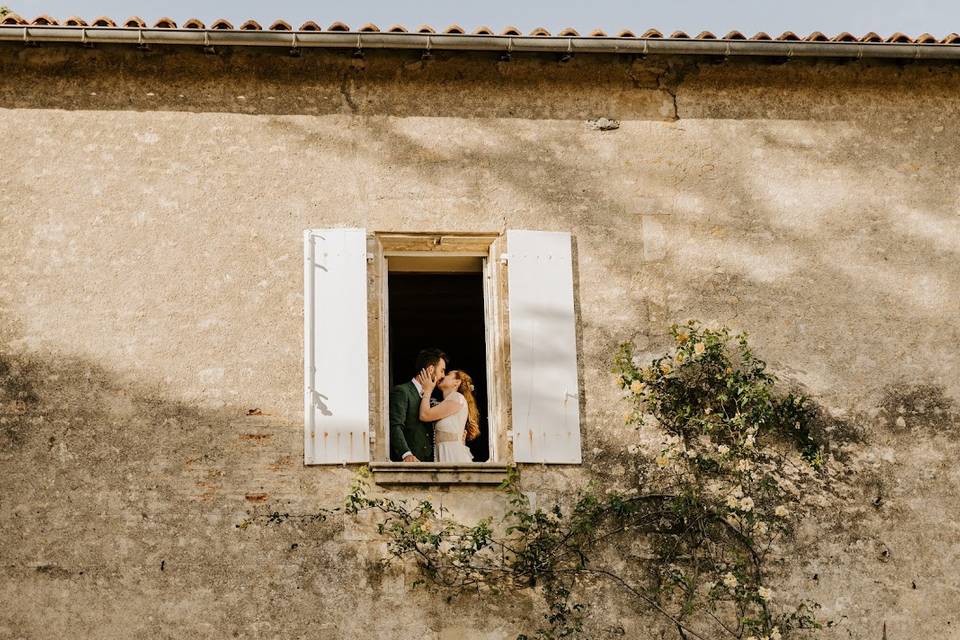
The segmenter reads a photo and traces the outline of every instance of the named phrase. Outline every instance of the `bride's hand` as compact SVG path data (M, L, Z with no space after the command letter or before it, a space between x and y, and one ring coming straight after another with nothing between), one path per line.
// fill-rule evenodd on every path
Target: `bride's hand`
M425 397L436 387L436 380L423 368L420 373L415 377L423 389Z

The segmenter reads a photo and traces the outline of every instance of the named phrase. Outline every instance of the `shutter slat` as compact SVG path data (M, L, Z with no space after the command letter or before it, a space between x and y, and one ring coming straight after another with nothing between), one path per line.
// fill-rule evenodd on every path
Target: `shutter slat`
M514 459L518 462L563 463L581 463L580 423L571 242L569 233L509 230L507 234L512 423Z
M369 430L366 232L362 229L318 229L305 232L305 429L304 464L341 464L369 461Z

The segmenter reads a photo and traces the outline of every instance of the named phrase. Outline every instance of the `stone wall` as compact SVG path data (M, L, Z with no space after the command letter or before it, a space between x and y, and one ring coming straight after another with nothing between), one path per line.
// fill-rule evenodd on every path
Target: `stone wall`
M409 588L417 576L405 567L379 565L384 544L364 522L236 528L247 515L277 510L303 514L340 501L355 470L302 465L302 229L346 225L384 231L500 231L511 228L567 230L575 239L585 416L582 469L523 469L524 485L540 501L577 489L602 465L617 474L620 450L643 437L625 428L609 365L616 344L631 338L652 352L665 348L668 323L694 318L750 332L758 352L785 381L800 385L865 437L849 446L848 508L810 525L809 557L795 563L785 589L818 599L841 624L833 638L891 638L956 638L960 632L960 485L957 399L960 395L960 147L960 72L954 66L733 59L725 62L584 55L562 64L552 57L436 54L429 62L412 53L368 52L363 60L341 53L226 50L210 56L193 50L3 46L0 51L0 440L2 447L0 638L126 637L508 638L537 624L534 602L521 597L453 602ZM612 598L596 624L594 637L620 633L639 638L661 637L652 622ZM435 488L434 497L468 520L503 507L495 491ZM600 116L620 121L619 129L599 132L587 122Z

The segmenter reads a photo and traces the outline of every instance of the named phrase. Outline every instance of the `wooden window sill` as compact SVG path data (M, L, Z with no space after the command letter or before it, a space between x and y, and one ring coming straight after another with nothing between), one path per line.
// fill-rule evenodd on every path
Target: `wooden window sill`
M506 480L508 465L504 463L487 462L475 463L433 463L374 462L369 465L374 481L377 485L411 485L468 484L472 485L483 484L499 484Z

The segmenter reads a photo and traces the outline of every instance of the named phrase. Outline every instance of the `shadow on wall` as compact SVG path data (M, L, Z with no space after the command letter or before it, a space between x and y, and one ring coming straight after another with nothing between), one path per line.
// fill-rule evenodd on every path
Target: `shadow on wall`
M839 63L812 59L758 58L724 60L686 57L599 54L579 55L561 64L555 55L526 53L506 62L493 52L434 52L431 60L423 60L419 51L368 50L359 60L348 50L305 49L295 58L279 47L220 48L211 56L198 47L158 47L140 50L132 46L85 47L47 44L37 48L5 43L0 49L0 106L8 108L52 108L77 110L185 111L210 113L457 117L581 120L603 117L627 120L671 121L680 118L722 119L777 118L844 120L850 117L850 98L882 86L882 93L863 103L880 112L933 108L956 99L950 89L956 82L956 69L949 63L912 63L878 60ZM768 101L771 94L780 96L775 106Z
M673 97L659 85L669 64L663 62L636 64L636 57L609 55L583 56L561 65L553 55L530 54L511 62L498 61L496 53L436 52L430 61L422 60L418 51L370 50L363 59L353 58L351 52L305 49L298 58L268 47L224 48L211 56L189 48L160 47L143 52L132 47L46 46L40 48L0 45L0 106L11 108L55 108L78 110L190 111L253 114L299 114L311 116L331 114L420 116L581 119L625 115L643 119L669 120L674 118ZM471 99L463 99L467 89Z
M285 509L284 500L328 500L321 492L303 492L302 429L261 416L244 416L249 409L230 407L214 412L161 396L143 382L129 380L86 359L45 351L26 352L11 346L11 322L0 322L0 447L3 463L0 491L4 496L0 538L9 542L0 552L9 585L16 585L16 591L0 588L6 606L1 618L5 627L31 637L112 637L117 634L155 636L160 626L177 636L176 629L197 629L206 623L239 637L267 623L276 629L324 631L335 626L334 613L324 614L308 604L331 596L320 577L339 560L336 548L324 547L341 529L332 523L313 525L306 543L297 532L279 528L263 535L238 531L235 524L264 507ZM266 602L277 594L306 616L272 616L250 602ZM383 570L353 560L339 568L359 582ZM33 611L56 611L56 615L32 616ZM329 483L336 489L346 488L346 480Z
M355 469L303 468L301 425L284 424L263 416L245 416L246 409L205 410L154 394L146 383L128 380L85 359L9 348L9 324L0 323L0 457L3 461L1 539L9 542L0 551L6 579L0 588L2 626L26 637L185 637L205 628L212 636L259 637L268 630L271 635L384 639L428 634L448 624L449 606L423 591L408 592L402 567L384 564L382 544L367 522L342 519L268 527L238 527L248 516L274 512L309 513L341 503ZM479 629L505 617L497 602L481 606L487 613L465 612L462 621ZM357 611L392 611L385 623L372 628ZM512 601L512 615L526 616L530 607Z
M47 495L32 498L48 503L51 491L65 501L58 507L70 511L69 490L79 488L85 493L115 494L122 502L113 506L120 509L173 511L224 497L240 497L234 508L244 509L244 496L258 494L250 480L230 487L231 466L252 471L261 460L263 450L275 450L277 446L265 446L291 429L267 418L244 415L250 410L232 406L219 410L204 409L154 393L146 383L128 380L88 360L59 353L17 352L0 348L0 446L12 454L3 482L15 484L22 479L25 486ZM300 442L295 440L287 455L274 461L278 469L299 467ZM28 505L32 499L20 490L18 501ZM52 482L52 486L35 482L44 476Z
M568 145L557 145L555 134L524 128L522 140L496 122L475 120L457 145L445 144L438 129L378 118L336 136L370 171L360 188L371 197L370 224L384 226L401 201L386 190L414 180L438 200L461 182L464 165L483 177L473 207L504 212L509 221L535 211L548 228L573 230L581 254L591 258L590 264L578 264L580 280L591 284L576 297L594 313L600 304L612 315L634 307L647 310L638 327L611 327L611 322L592 322L588 330L608 332L602 349L611 354L620 338L635 332L662 337L670 321L695 317L757 332L760 344L779 339L774 358L790 349L798 358L786 365L817 393L854 391L861 397L880 391L875 382L895 370L914 380L928 378L928 362L941 362L932 380L954 393L960 356L938 345L960 343L960 281L956 267L960 246L949 241L957 222L950 207L960 194L960 178L943 180L937 160L928 154L924 126L909 135L889 133L890 123L860 119L837 125L826 123L753 123L747 131L739 122L711 130L712 145L667 127L650 130L651 144L644 148L627 148L637 138L619 133L573 132ZM624 189L606 179L591 179L590 159L602 152L624 159L624 166L602 162L597 170L627 177L644 188ZM308 144L314 133L306 123L276 119L269 126L291 144ZM897 349L864 349L864 340L890 333L896 327L911 327L898 335ZM664 147L683 153L687 144L695 146L680 164L667 159ZM607 284L622 284L609 299L597 298ZM902 157L918 158L907 174L901 173ZM655 218L659 233L648 233L648 219ZM912 218L904 213L901 202L910 202Z

